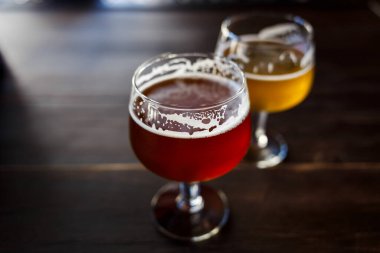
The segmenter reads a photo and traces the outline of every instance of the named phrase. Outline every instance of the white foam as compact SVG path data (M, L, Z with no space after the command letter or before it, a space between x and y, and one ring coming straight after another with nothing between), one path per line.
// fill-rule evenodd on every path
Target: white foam
M135 103L130 103L129 111L132 118L139 126L150 132L167 137L192 139L195 138L204 138L218 135L226 132L241 124L248 114L250 106L247 94L242 94L239 98L224 105L216 106L197 111L187 110L186 109L176 110L179 113L166 114L154 107L154 104L148 102L148 108L147 117L154 122L159 117L165 117L166 121L170 121L196 128L206 129L202 131L196 131L190 134L191 131L187 132L180 132L169 130L165 130L154 124L150 126L145 123L135 115L133 107ZM142 85L138 90L142 91L156 84L169 79L190 77L193 78L203 78L212 79L220 82L230 87L233 86L234 91L238 91L240 87L237 83L230 81L226 82L225 79L209 74L195 74L185 73L181 74L175 73L175 74L154 79L154 81L148 82ZM237 111L236 116L231 116L223 122L223 124L219 125L220 120L225 120L224 118L227 111L237 109L228 107L232 105L236 107L240 98L240 102ZM139 96L139 94L134 94L133 101L135 101ZM201 121L205 119L211 120L206 123ZM141 106L140 102L139 104L135 106Z
M296 24L290 23L282 23L284 24L279 24L267 27L261 30L258 34L258 38L263 39L272 39L277 37L281 37L281 35L290 33L298 30L298 26Z
M261 80L264 81L283 81L293 79L302 76L314 67L314 64L309 64L308 66L296 72L291 73L287 74L273 75L267 75L255 74L246 72L244 73L247 79Z
M246 79L247 78L266 81L282 81L292 79L301 76L307 72L314 67L314 55L315 49L312 44L309 49L303 56L300 62L301 70L291 73L287 74L273 75L266 75L256 74L245 72ZM234 61L239 60L246 64L249 62L249 58L244 54L245 48L249 45L242 44L237 47L238 41L233 40L231 41L219 42L216 52L217 55L223 55L225 51L231 48L235 48L237 53L226 56ZM281 43L281 40L273 39L267 39L268 35L270 35L270 29L268 30L264 30L257 34L248 34L239 36L240 40L245 43L248 42L262 41L273 42ZM272 32L277 32L284 29L293 29L293 27L287 24L286 25L275 27L276 29ZM243 69L245 67L239 66Z

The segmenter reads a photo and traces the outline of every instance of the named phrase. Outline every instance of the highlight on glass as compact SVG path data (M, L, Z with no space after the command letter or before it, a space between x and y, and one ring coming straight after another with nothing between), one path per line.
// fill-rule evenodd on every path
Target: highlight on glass
M172 238L189 241L199 241L207 239L218 233L228 219L229 211L226 196L220 191L199 183L219 177L233 169L242 159L250 146L251 124L249 113L250 104L244 74L235 63L225 58L211 55L193 53L191 54L164 54L142 64L136 71L132 81L132 89L129 107L130 117L130 140L135 154L147 169L162 177L177 182L166 185L160 189L151 201L154 221L159 231Z
M230 17L222 23L220 35L216 47L216 54L230 58L238 64L244 72L246 77L255 127L252 136L252 144L245 159L254 162L258 168L265 168L272 167L282 162L287 155L288 147L282 136L278 134L267 132L266 125L268 114L288 110L300 104L307 96L311 90L314 73L314 54L313 31L312 26L301 17L289 15L279 15L271 13L249 13Z

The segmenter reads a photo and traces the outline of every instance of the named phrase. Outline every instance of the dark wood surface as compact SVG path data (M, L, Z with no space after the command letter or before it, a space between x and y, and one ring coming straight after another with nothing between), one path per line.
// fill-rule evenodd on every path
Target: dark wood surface
M6 66L5 74L0 75L0 252L280 252L380 252L380 49L380 18L367 9L317 9L296 7L277 11L289 11L304 17L314 25L317 45L317 73L312 92L306 101L294 109L269 116L269 128L282 132L290 146L289 158L275 170L259 171L244 163L228 175L208 183L224 190L229 198L234 214L227 227L218 237L202 244L180 244L170 241L156 233L150 221L149 202L152 196L165 181L143 169L133 154L129 143L127 117L131 75L139 64L150 57L165 52L213 51L221 22L226 16L244 10L138 11L62 10L0 11L0 51Z
M379 216L380 210L380 164L351 164L344 167L334 164L313 164L284 165L278 170L257 170L248 165L242 166L223 177L208 184L221 189L228 195L232 216L227 226L218 236L206 242L195 244L186 244L173 242L156 232L150 219L150 199L165 181L135 165L121 165L55 167L54 169L37 167L31 168L10 168L1 170L0 177L0 246L1 252L380 252L380 242Z

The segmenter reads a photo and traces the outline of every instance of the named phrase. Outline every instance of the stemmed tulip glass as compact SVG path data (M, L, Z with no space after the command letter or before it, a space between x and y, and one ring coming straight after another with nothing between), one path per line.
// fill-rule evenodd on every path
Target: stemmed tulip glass
M266 125L268 114L287 110L294 107L303 101L311 89L314 72L314 54L313 31L312 26L301 17L289 15L281 15L270 13L251 13L229 17L222 23L220 35L216 47L216 55L226 56L236 62L244 72L246 77L254 120L255 127L252 136L252 144L246 158L255 163L258 168L265 168L272 167L283 161L288 151L287 145L281 135L267 132Z
M162 177L176 182L167 185L160 189L151 202L154 220L159 231L172 238L181 240L194 241L204 240L218 233L228 219L229 211L226 197L222 192L199 183L219 177L233 169L245 155L250 145L251 125L249 114L249 99L244 74L234 62L222 57L195 53L193 54L165 54L154 58L142 64L135 73L132 82L132 89L129 107L130 117L130 139L134 152L147 169Z

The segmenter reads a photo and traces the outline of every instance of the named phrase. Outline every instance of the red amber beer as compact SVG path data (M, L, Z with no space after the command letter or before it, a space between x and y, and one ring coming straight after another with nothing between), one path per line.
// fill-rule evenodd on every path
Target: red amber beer
M226 173L234 168L246 154L250 144L251 124L249 114L249 101L242 99L223 103L236 93L239 86L232 81L228 81L208 75L178 76L152 82L141 88L141 96L136 96L133 104L130 108L130 135L131 143L135 153L141 162L150 170L158 175L171 180L186 182L194 182L210 180ZM154 108L144 103L144 99L152 100L158 103L160 108ZM198 107L202 109L190 110ZM153 121L150 125L149 120Z
M164 185L154 196L151 203L155 225L161 233L173 239L192 242L205 240L217 234L226 223L230 213L226 196L223 192L202 184L201 181L206 181L221 176L234 168L244 156L250 146L251 127L249 114L250 102L244 74L237 64L225 58L212 55L193 53L184 54L163 54L143 63L136 71L132 80L131 98L129 102L129 127L131 144L136 155L146 168L158 175L176 182Z

